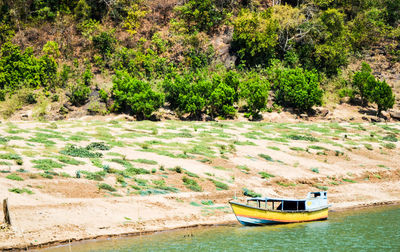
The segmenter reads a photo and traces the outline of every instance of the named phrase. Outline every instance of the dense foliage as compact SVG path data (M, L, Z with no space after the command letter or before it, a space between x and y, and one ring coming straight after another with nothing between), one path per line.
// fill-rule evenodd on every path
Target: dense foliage
M336 95L350 95L354 98L360 97L362 104L375 103L379 112L393 107L394 100L393 92L385 80L378 80L373 76L371 67L364 63L359 73L344 75L352 59L363 56L369 49L379 47L393 64L400 61L400 0L360 0L354 1L338 0L273 1L248 0L244 1L177 0L112 0L12 1L0 0L0 100L6 100L15 95L23 98L24 102L44 107L45 102L65 103L65 99L75 106L88 104L92 111L98 110L133 113L139 119L151 118L154 111L165 105L176 111L179 115L200 118L205 114L211 117L234 118L239 110L256 119L263 110L271 111L279 106L292 107L299 112L308 111L314 106L323 104L325 90ZM332 84L338 79L351 84L346 86ZM65 114L69 111L62 106L59 111ZM273 107L268 107L268 99L272 100Z
M112 95L114 99L114 109L117 111L126 111L131 112L135 115L140 119L146 119L150 117L153 112L162 106L164 99L163 94L153 91L149 83L132 77L126 72L117 72L113 80L113 84Z
M315 105L322 105L322 100L323 92L319 85L319 78L318 74L314 71L309 71L301 68L297 68L291 69L285 68L276 70L274 84L274 88L276 91L276 101L283 106L290 106L301 111L306 111L310 109Z
M356 93L360 94L361 100L363 105L367 105L368 101L369 102L377 103L378 109L377 113L380 114L382 110L386 110L393 107L395 99L392 90L388 84L384 81L380 81L375 78L372 74L371 67L363 61L361 71L355 73L353 77L353 86Z

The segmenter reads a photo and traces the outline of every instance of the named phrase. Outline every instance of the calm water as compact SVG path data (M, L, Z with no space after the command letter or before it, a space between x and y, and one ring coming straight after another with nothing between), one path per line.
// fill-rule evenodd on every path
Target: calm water
M122 238L118 239L79 243L71 246L66 246L42 250L47 252L76 251L158 251L162 250L171 251L286 251L348 251L352 249L358 251L400 251L400 207L392 207L376 208L365 210L357 210L349 212L331 212L327 221L293 224L258 227L245 227L238 225L191 229L158 233L139 237Z

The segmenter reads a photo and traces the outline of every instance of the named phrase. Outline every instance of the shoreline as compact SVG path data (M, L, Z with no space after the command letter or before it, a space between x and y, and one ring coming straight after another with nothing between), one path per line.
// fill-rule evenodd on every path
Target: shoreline
M41 122L20 122L16 124L0 124L0 133L3 138L1 146L0 200L8 197L12 229L0 229L0 250L22 250L55 246L75 242L148 234L185 228L235 224L237 221L227 201L238 196L241 201L245 192L273 197L290 198L303 198L310 191L327 191L331 211L341 211L385 205L400 204L400 167L397 161L400 157L399 149L400 124L338 124L334 123L274 124L237 122L213 123L200 123L168 121L163 122L89 121L64 121L51 123Z
M200 228L222 226L226 226L238 224L236 220L234 221L223 221L215 223L196 223L184 226L179 226L171 228L158 229L154 230L149 230L130 232L115 234L100 235L87 237L77 238L79 239L74 238L66 240L53 241L39 244L31 246L16 246L8 248L1 248L2 251L16 251L37 250L60 246L67 246L68 244L72 245L76 243L87 242L94 242L109 239L116 239L146 235L150 235L161 232L170 232L180 230L196 228ZM340 207L336 209L334 207L328 211L330 212L343 212L356 210L377 208L381 207L400 206L400 199L398 200L394 200L377 202L360 204L349 206Z

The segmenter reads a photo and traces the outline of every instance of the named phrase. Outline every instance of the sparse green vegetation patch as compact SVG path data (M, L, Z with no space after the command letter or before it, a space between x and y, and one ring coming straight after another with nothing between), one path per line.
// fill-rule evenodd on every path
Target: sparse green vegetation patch
M74 146L76 145L68 145L59 153L66 155L75 157L88 158L98 158L103 156L103 154L98 152L92 152L85 148Z
M117 191L115 188L108 184L104 183L100 183L99 185L98 183L98 188L103 190L107 190L108 191L113 192Z
M259 176L260 174L263 179L267 179L275 177L275 175L270 174L266 172L261 171L260 173L259 171Z
M218 191L218 189L221 190L228 190L229 188L229 186L228 185L224 183L213 179L208 179L212 182L213 182L217 189Z
M77 160L73 158L65 156L58 156L57 159L59 161L66 164L75 165L80 165L85 164L85 162Z
M287 138L293 140L298 140L305 141L316 142L320 141L318 139L312 136L308 135L302 135L290 134L292 135L287 135Z
M8 175L7 174L6 178L12 180L19 181L23 181L24 179L17 174L13 173Z
M255 192L251 190L246 188L242 188L242 191L244 196L253 197L261 197L261 194Z
M182 179L183 182L185 186L189 189L193 191L200 192L202 191L202 187L198 184L196 180L189 178L185 176Z
M9 192L18 193L16 194L21 194L26 193L32 195L30 194L34 194L30 189L24 188L12 188L8 189Z
M266 154L258 154L258 156L268 161L274 162L272 161L274 161L271 156L270 156Z
M141 163L145 164L156 165L158 164L157 161L145 159L135 159L131 161L139 163Z
M40 159L36 160L32 160L31 162L35 164L33 167L38 169L45 170L51 170L55 168L61 168L65 165L60 163L59 163L51 159Z

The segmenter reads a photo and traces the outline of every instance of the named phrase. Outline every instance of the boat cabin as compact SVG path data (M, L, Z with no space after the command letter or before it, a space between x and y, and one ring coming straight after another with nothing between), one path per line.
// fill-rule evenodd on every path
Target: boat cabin
M285 211L306 211L324 207L328 205L327 194L326 190L321 192L309 192L306 199L288 199L266 198L252 198L247 200L247 205L254 207L268 210Z

